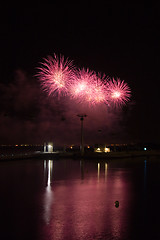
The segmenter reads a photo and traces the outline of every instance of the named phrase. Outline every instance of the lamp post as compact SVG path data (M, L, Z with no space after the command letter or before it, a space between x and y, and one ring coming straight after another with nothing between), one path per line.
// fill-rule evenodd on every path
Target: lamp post
M84 141L83 136L84 138L83 129L83 123L84 117L88 117L87 116L86 114L81 114L83 115L78 114L77 116L80 118L81 124L81 145L80 146L81 156L85 155L84 154Z

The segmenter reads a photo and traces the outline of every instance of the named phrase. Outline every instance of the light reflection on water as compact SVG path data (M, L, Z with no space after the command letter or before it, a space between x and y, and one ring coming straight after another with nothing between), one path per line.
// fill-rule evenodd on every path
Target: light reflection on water
M47 176L47 183L46 190L44 196L44 219L46 224L49 224L52 214L52 210L51 212L53 202L54 200L54 193L51 188L51 179L53 172L53 160L47 160L49 161L44 160L44 174L45 172L44 176Z
M82 161L80 163L80 178L77 176L70 180L70 176L61 169L64 175L62 175L62 179L57 181L54 177L53 161L49 160L44 162L44 168L47 184L44 196L44 216L45 224L50 226L46 230L45 234L52 235L53 239L78 239L96 239L106 233L116 239L123 235L123 230L126 226L127 220L128 222L126 211L124 211L124 206L126 202L129 207L129 196L127 191L130 187L125 180L125 176L126 172L121 170L111 173L110 178L107 183L107 178L108 164L105 162L97 162L97 179L96 176L95 162L92 166L88 165ZM121 206L119 209L115 208L114 202L119 199ZM62 180L67 174L67 179ZM126 228L125 232L127 232Z
M109 240L144 239L160 239L159 226L159 222L160 210L157 202L160 185L160 162L147 159L135 159L112 161L108 162L95 160L73 160L69 159L55 160L39 160L36 159L32 160L0 162L0 182L1 186L0 191L0 211L1 215L0 224L0 233L1 239L18 239L59 240L84 240L105 239ZM119 201L119 207L115 208L115 201Z

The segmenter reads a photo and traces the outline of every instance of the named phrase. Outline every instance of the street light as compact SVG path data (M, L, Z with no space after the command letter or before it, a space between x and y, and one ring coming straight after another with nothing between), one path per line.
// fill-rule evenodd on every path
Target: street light
M83 132L83 123L84 117L88 117L87 116L86 114L81 114L83 115L78 114L77 116L80 118L81 124L81 146L80 144L81 156L85 155L84 154L84 145Z

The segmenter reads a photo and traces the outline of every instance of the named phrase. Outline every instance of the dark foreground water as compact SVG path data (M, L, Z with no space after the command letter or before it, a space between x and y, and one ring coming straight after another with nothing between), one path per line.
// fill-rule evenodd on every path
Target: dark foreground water
M159 159L129 159L110 162L97 161L61 160L31 160L0 162L0 239L5 240L5 239L50 240L82 240L106 239L108 240L143 239L160 240L160 163ZM115 201L119 201L119 207L115 208Z

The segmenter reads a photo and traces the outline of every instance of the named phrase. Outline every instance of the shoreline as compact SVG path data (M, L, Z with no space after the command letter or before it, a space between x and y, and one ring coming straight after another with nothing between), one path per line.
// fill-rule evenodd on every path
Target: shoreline
M46 153L38 151L37 152L27 153L20 153L5 155L1 154L0 159L0 161L7 161L29 159L37 158L39 159L43 158L44 159L59 159L63 158L82 159L104 159L108 160L112 159L131 158L139 157L143 157L160 156L160 151L154 150L150 150L146 151L131 151L125 152L127 151L121 152L115 152L103 153L87 152L82 156L80 152L60 152Z

